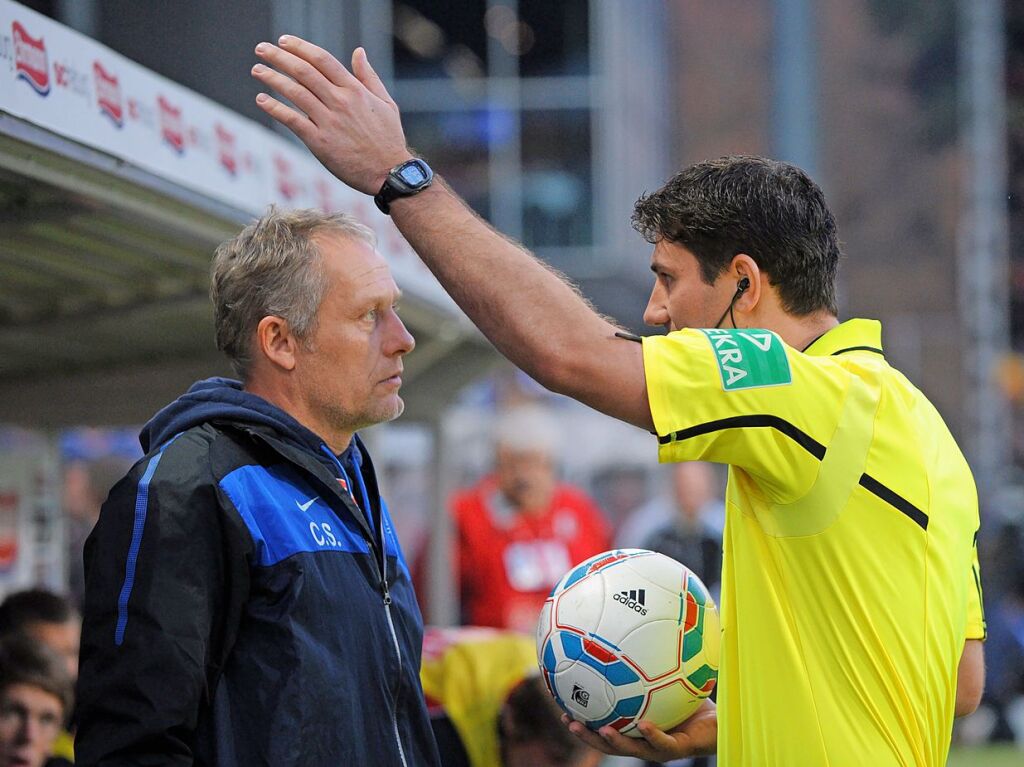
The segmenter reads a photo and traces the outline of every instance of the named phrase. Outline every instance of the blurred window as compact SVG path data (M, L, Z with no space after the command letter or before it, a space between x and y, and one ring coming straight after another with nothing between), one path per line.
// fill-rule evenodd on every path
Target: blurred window
M547 0L519 0L519 19L517 32L520 55L520 72L523 77L570 75L584 75L590 72L589 52L589 26L590 18L587 0L564 0L558 3Z
M484 77L487 67L487 38L484 21L487 0L445 0L444 4L432 0L403 0L393 3L394 71L398 78L435 78L475 76Z
M590 114L588 110L540 110L525 112L522 116L523 224L524 242L530 247L573 245L589 245L593 243L593 208L592 199Z
M437 168L456 192L466 200L473 209L486 218L490 216L489 179L489 149L494 142L507 141L508 127L503 128L501 117L485 109L444 112L410 112L402 115L408 144Z
M595 119L590 69L592 11L589 0L452 0L443 4L430 0L395 0L392 4L395 88L409 144L435 166L477 212L569 272L588 269L594 256L593 124Z

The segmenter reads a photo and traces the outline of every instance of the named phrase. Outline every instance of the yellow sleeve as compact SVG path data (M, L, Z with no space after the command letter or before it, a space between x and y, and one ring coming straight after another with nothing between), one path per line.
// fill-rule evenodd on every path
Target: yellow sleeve
M987 636L987 628L984 611L979 561L978 558L976 538L969 577L968 594L966 639L977 639L984 640Z
M836 428L851 375L828 358L809 357L785 345L777 334L766 330L706 330L688 329L644 339L644 363L650 407L659 439L659 458L664 462L700 460L725 463L746 471L773 501L792 501L802 496L814 483L821 461Z

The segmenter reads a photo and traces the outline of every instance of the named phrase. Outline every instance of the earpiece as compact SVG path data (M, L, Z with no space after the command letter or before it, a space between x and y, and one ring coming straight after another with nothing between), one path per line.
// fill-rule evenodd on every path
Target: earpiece
M749 278L744 275L737 283L736 290L728 306L715 326L716 329L720 327L726 316L732 316L734 305L744 292L750 288L751 283ZM733 317L733 327L736 327L735 319Z

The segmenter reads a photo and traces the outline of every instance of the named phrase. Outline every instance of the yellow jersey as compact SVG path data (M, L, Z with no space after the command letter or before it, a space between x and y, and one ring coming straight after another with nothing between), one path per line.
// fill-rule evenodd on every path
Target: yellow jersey
M526 677L538 673L535 639L529 636L489 628L462 627L452 629L428 628L425 634L420 677L429 709L440 707L448 717L459 736L472 767L496 767L501 764L498 722L500 712L511 690Z
M802 352L786 346L775 333L764 330L685 330L643 340L644 367L661 462L712 461L729 464L721 605L722 647L718 701L720 763L732 767L945 765L954 710L957 669L966 638L983 638L985 630L975 543L979 522L976 490L968 465L937 411L918 389L884 360L878 322L852 319L827 332Z

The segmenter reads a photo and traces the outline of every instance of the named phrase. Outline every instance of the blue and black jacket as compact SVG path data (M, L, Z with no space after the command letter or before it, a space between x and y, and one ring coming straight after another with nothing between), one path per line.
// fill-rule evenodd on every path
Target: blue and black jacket
M371 462L357 436L342 456L335 456L318 437L281 410L225 379L208 379L157 414L140 435L146 456L113 488L85 548L86 590L78 699L77 763L86 767L133 765L192 765L294 767L421 766L439 763L418 677L422 640L422 618L386 505L380 498ZM346 484L370 513L357 506Z

